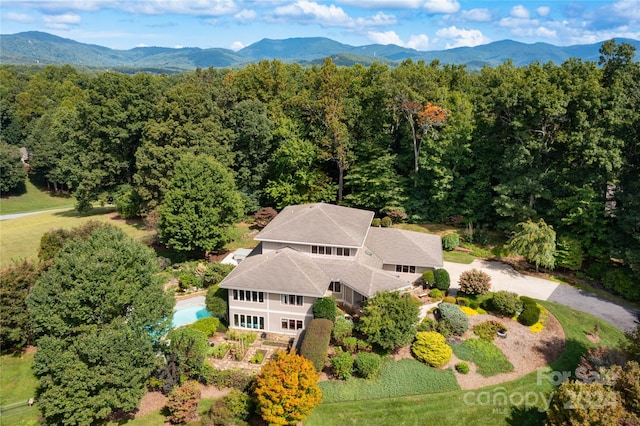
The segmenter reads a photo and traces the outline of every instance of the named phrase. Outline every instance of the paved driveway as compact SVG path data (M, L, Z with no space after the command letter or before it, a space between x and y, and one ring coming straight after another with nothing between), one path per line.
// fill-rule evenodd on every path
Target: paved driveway
M444 267L449 273L451 278L451 288L457 288L459 276L463 272L474 268L482 270L492 277L492 291L506 290L538 299L552 301L593 315L606 321L623 330L634 329L638 324L638 311L622 306L593 294L585 291L544 279L529 276L521 274L508 265L498 262L482 260L476 260L471 264L464 264L445 262Z

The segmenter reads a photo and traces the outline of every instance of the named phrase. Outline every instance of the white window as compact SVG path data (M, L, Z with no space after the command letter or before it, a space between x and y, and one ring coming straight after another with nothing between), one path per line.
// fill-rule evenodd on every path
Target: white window
M281 304L295 305L302 306L304 302L304 297L299 295L293 295L281 294Z
M303 328L304 324L305 323L301 320L289 319L285 318L281 318L281 329L290 330L298 330Z
M329 290L335 293L341 293L341 282L339 281L332 281L329 286Z
M239 290L233 289L233 300L247 301L251 302L262 303L264 302L264 293L262 292L246 290Z
M239 314L234 314L234 326L236 327L248 329L254 329L265 330L265 324L264 317L260 316L249 315Z

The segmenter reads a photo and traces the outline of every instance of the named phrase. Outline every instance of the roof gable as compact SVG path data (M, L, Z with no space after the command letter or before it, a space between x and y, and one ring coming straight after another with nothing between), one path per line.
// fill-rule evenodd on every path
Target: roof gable
M280 242L335 246L359 248L364 244L374 212L329 204L321 203L287 206L254 238L260 241L276 241Z
M318 297L324 296L330 282L328 277L316 263L308 256L289 248L285 248L267 253L253 255L246 258L220 283L220 287L230 289L234 288L264 290L272 292L288 293Z
M411 265L425 267L443 267L443 260L441 239L438 235L415 232L392 228L386 228L372 227L367 235L366 246L378 257L382 260L384 264L407 265Z

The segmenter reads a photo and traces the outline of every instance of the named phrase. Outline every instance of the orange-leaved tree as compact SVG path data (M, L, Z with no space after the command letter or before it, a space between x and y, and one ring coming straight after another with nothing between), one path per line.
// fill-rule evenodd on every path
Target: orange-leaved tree
M293 425L304 420L321 401L322 393L318 385L318 376L312 362L292 351L288 354L283 352L277 353L274 358L265 364L255 382L253 390L257 404L257 411L269 425Z

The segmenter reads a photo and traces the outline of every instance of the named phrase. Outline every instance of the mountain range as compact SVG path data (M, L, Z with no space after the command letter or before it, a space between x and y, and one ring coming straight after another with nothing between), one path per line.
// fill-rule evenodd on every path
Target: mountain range
M439 51L420 51L395 45L381 45L351 46L324 37L302 38L292 38L281 40L264 39L237 51L221 48L202 49L193 47L177 48L153 47L138 47L127 50L118 50L96 45L83 43L42 32L31 31L14 34L0 35L0 62L4 64L25 65L57 65L68 64L76 66L124 71L179 72L200 68L217 67L233 67L263 60L279 59L284 62L297 62L303 64L321 63L324 58L331 57L336 64L349 66L358 63L368 65L374 62L385 63L393 66L406 59L430 61L438 60L443 64L464 64L470 69L478 69L485 65L496 66L510 59L517 66L523 66L535 62L545 63L550 61L560 64L570 58L578 58L587 61L598 61L601 42L587 45L560 46L544 43L526 44L510 40L505 40L474 47L462 47ZM616 39L617 43L626 42L640 49L640 41L631 39Z

